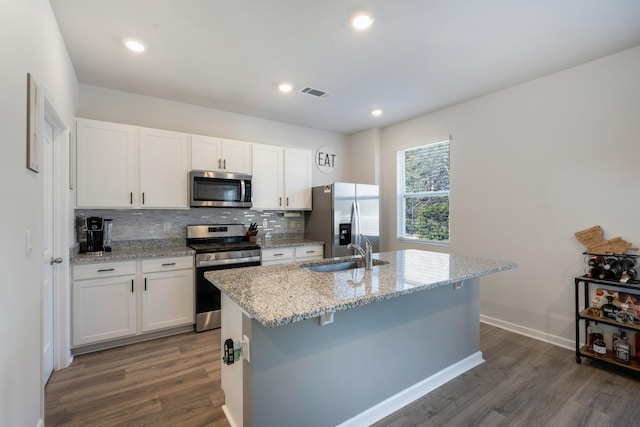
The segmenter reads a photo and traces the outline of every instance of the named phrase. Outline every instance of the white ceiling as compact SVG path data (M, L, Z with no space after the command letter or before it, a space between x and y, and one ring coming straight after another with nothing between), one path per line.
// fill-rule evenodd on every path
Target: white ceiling
M374 127L383 127L607 55L640 45L640 0L290 0L50 0L80 82L120 90L347 134ZM375 16L375 24L366 32L354 32L347 23L351 13L364 8ZM142 39L149 48L144 54L133 54L122 47L124 36ZM306 85L334 94L324 100L297 92ZM282 81L294 83L294 92L285 95L278 92L275 85ZM385 113L377 118L370 115L372 107L381 107Z

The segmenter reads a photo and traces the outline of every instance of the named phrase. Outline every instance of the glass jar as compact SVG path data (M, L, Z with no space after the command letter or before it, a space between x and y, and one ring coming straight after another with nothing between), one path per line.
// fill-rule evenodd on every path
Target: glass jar
M599 299L593 299L591 303L591 307L587 310L587 314L592 317L597 318L601 318L602 316L602 311L599 307L598 305Z

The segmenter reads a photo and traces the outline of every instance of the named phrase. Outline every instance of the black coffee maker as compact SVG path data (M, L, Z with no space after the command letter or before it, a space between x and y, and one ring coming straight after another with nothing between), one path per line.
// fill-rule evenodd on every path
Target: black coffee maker
M81 245L81 252L84 253L96 255L100 255L104 252L111 252L111 232L112 220L99 217L86 217L84 228L86 236L86 242Z

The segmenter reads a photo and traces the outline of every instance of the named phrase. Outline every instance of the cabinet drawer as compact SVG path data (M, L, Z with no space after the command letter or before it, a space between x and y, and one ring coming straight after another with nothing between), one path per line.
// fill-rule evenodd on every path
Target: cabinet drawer
M121 262L110 262L74 265L73 270L73 280L95 279L96 278L119 276L126 275L136 275L136 261L123 261Z
M163 271L185 269L189 269L193 268L193 256L185 256L181 257L155 258L142 261L142 273L146 273Z
M261 253L262 253L262 261L277 261L284 260L293 261L294 255L294 248L288 247L283 248L263 249Z
M300 246L296 247L295 252L296 256L296 260L302 260L310 258L316 259L320 258L320 259L324 257L324 250L323 246L319 245L315 245L313 246Z

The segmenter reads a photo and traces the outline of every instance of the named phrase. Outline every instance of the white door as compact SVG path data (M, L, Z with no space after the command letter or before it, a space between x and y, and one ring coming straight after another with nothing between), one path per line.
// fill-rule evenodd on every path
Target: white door
M42 149L42 160L41 165L43 176L43 227L42 246L43 250L42 257L43 261L42 284L42 341L43 361L42 384L46 384L52 372L54 363L53 342L53 290L54 280L52 259L54 259L53 250L53 187L54 183L53 174L53 151L54 127L45 119L43 128Z

